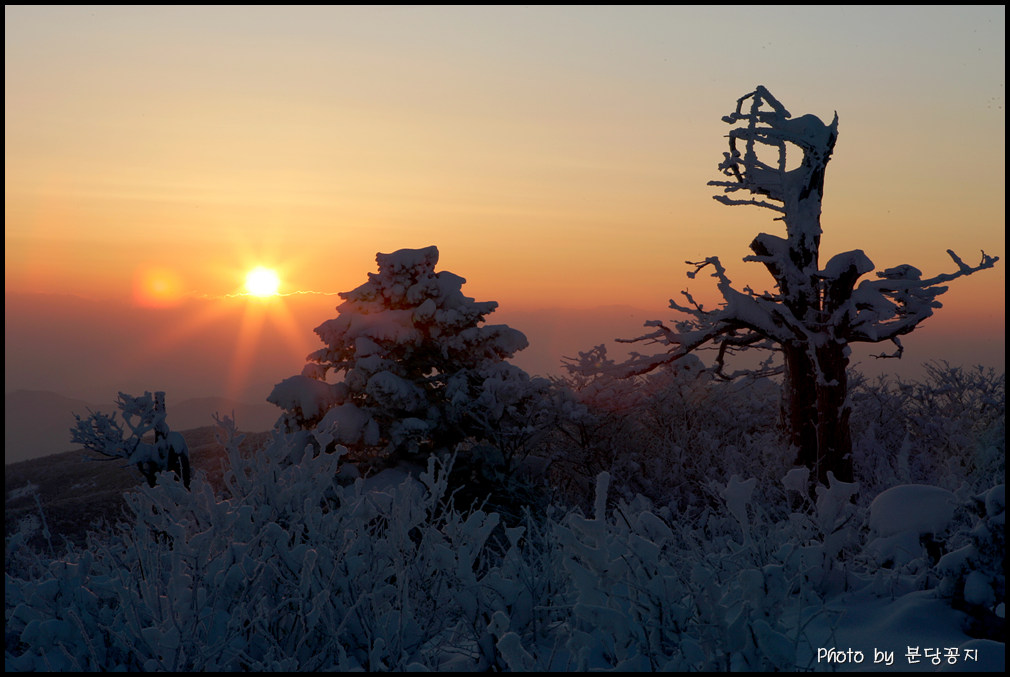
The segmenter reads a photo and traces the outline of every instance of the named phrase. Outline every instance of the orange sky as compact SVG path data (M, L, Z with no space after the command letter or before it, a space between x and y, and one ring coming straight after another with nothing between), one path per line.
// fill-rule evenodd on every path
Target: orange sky
M129 305L153 287L181 298L214 298L240 291L245 273L258 264L278 269L284 291L344 292L363 282L377 251L438 245L441 267L468 278L467 294L516 310L625 304L662 313L668 299L687 285L683 261L718 254L739 286L769 284L761 266L740 263L754 234L781 228L764 209L724 207L711 199L728 127L719 119L757 84L764 84L795 114L840 115L839 140L827 173L822 258L859 247L881 268L910 262L928 275L951 270L947 247L974 263L980 249L1002 257L1005 252L1005 7L888 7L756 8L553 8L5 7L5 291L67 293ZM954 285L943 300L963 322L1005 334L1005 263ZM690 286L701 299L717 300L699 279Z

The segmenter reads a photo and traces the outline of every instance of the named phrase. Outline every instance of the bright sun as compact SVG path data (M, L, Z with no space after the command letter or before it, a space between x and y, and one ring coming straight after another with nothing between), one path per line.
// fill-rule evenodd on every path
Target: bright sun
M250 295L262 297L273 296L277 294L280 285L280 281L277 273L273 270L262 267L257 267L248 273L245 280L245 288Z

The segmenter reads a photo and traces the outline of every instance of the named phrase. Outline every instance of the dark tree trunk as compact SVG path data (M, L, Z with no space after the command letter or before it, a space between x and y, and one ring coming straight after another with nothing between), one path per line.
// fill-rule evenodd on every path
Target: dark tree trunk
M815 378L815 371L804 344L783 344L784 364L785 368L782 389L782 419L791 444L798 452L796 464L812 468L816 467L817 450L817 416Z
M845 353L845 345L829 341L816 349L817 364L811 360L809 352L812 347L803 343L783 344L785 369L783 383L783 421L790 442L797 451L796 464L806 466L821 485L828 485L828 471L839 481L853 482L851 437L849 423L850 410L847 403L847 373L848 359Z
M818 482L828 485L828 472L832 473L838 481L853 482L853 471L851 455L852 447L849 422L850 410L847 403L847 370L848 360L845 354L845 346L834 341L817 350L820 370L816 387L817 393L816 403L817 411L817 453L816 466Z

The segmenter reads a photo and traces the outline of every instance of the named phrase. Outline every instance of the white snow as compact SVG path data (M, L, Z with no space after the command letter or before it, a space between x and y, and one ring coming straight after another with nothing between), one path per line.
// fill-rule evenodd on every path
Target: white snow
M880 494L870 505L868 525L879 536L891 536L905 532L909 532L917 536L924 534L941 534L948 528L958 502L953 493L935 486L921 485L900 485L889 489Z

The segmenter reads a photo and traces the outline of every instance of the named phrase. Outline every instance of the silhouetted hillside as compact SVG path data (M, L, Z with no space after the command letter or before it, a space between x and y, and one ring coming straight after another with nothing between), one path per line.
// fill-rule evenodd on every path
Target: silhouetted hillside
M9 535L20 519L30 515L38 516L39 507L33 495L37 493L55 547L60 548L64 538L79 544L83 543L86 531L102 520L113 523L119 519L124 507L123 492L142 483L142 476L137 470L118 459L108 459L92 452L80 450L54 454L5 466L5 536ZM216 442L213 425L181 432L189 444L192 467L205 471L207 480L215 484L220 483L223 448ZM251 449L267 440L269 433L248 433L243 446ZM19 492L28 484L36 486L35 492Z

